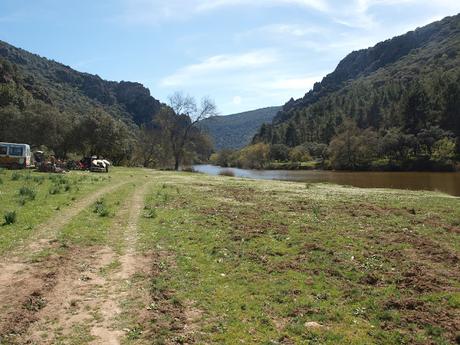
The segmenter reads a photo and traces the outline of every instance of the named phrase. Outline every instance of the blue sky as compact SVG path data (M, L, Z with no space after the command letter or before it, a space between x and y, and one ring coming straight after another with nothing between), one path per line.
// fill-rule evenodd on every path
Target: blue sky
M106 79L139 81L150 89L153 96L163 101L174 91L179 90L197 97L208 96L214 99L221 114L228 114L273 105L282 105L292 97L302 97L314 83L333 70L339 61L351 51L371 46L380 41L411 30L460 11L460 0L225 0L10 0L0 0L0 39L38 54L63 63L81 71L97 74Z

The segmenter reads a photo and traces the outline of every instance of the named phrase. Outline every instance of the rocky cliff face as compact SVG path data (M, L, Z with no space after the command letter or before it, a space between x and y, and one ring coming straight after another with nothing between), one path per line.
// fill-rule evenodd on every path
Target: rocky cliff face
M160 109L161 103L150 95L150 91L140 83L130 82L119 82L107 81L96 75L79 72L65 65L47 59L0 41L0 57L4 62L0 67L0 83L15 82L17 86L22 87L28 91L34 98L62 109L83 112L95 107L101 107L114 116L130 121L138 125L149 122Z

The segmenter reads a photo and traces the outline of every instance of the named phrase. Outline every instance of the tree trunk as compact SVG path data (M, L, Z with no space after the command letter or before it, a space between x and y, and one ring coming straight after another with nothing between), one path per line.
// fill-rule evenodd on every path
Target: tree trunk
M174 166L175 171L178 171L180 166L180 158L181 157L177 156L175 158L175 168Z

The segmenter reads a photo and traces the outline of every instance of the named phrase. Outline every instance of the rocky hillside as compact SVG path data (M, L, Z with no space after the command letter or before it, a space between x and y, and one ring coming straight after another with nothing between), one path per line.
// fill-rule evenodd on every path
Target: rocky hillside
M50 105L61 111L76 112L87 112L97 108L102 108L111 115L139 125L150 121L161 105L159 101L151 96L149 90L139 83L127 82L114 82L104 80L97 75L79 72L67 66L12 46L0 40L0 60L2 67L0 71L0 82L2 86L3 95L0 106L14 103L5 96L5 88L9 88L9 94L14 94L17 102L19 98L26 98L29 94L33 99ZM4 66L8 63L12 68ZM22 103L28 100L23 99Z

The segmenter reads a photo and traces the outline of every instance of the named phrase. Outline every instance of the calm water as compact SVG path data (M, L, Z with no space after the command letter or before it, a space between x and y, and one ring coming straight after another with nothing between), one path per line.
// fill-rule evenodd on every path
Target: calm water
M346 172L324 171L317 170L311 171L275 170L249 170L233 168L223 168L211 165L195 165L194 169L200 172L212 175L218 175L221 170L231 170L236 177L240 177L256 179L278 180L304 182L327 182L364 188L391 188L398 189L439 191L460 197L460 173L405 172Z

